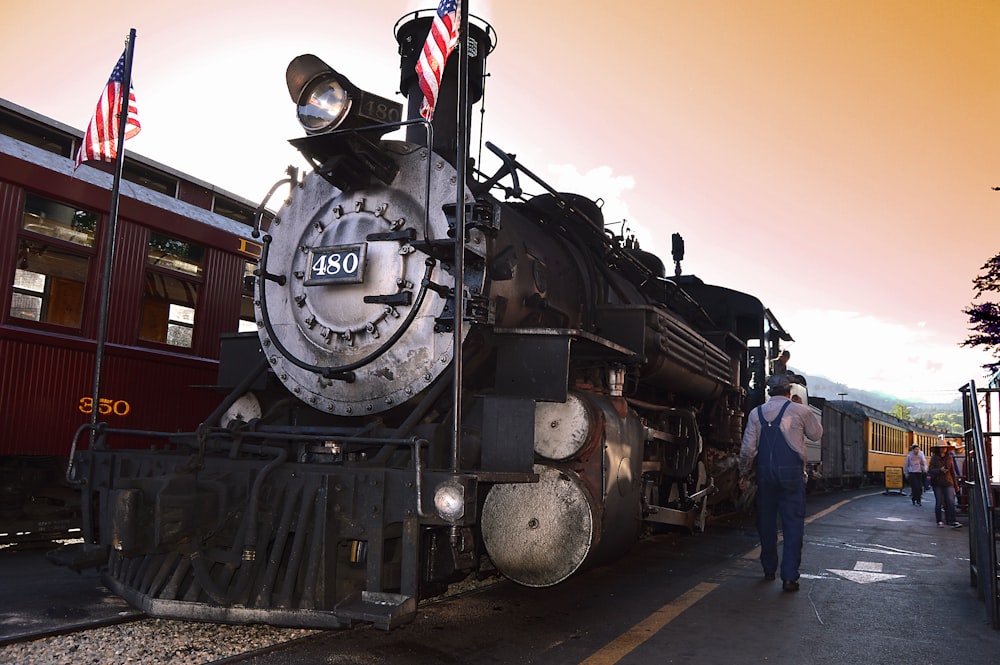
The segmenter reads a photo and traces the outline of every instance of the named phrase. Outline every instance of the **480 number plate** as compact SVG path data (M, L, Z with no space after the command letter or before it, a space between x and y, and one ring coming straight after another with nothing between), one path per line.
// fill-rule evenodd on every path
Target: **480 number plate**
M305 286L341 283L363 283L366 252L366 243L310 249L308 267L304 282Z

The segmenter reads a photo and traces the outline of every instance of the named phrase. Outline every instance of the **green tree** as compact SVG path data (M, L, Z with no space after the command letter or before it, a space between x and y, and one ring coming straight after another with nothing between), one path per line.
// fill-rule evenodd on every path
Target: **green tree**
M930 424L934 427L942 428L951 433L955 433L962 432L964 428L962 413L938 413L933 416Z
M900 419L909 421L911 418L911 408L901 403L896 403L892 409L890 413Z
M985 293L1000 293L1000 253L989 259L982 267L979 274L973 281L975 293L974 302L962 310L969 318L971 332L966 340L960 346L973 347L983 347L992 353L995 360L982 366L990 375L995 374L1000 367L1000 306L995 302L980 300Z

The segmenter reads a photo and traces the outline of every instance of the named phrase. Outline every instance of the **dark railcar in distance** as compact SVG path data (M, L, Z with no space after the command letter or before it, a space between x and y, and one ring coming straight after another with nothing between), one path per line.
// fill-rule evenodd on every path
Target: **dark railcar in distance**
M810 398L810 404L817 406L822 412L823 434L821 444L822 460L819 472L822 478L821 486L829 488L840 487L856 487L868 483L884 485L886 467L902 467L910 446L916 443L927 456L931 455L940 435L947 435L945 431L902 419L856 401Z
M78 493L67 487L63 477L74 431L91 418L94 363L105 247L103 230L110 216L111 163L85 162L74 174L72 158L83 133L0 99L0 303L0 367L0 542L46 537L79 527ZM194 387L215 384L220 334L253 327L251 298L244 291L244 277L260 250L249 234L255 205L136 155L126 154L120 198L99 416L108 426L171 431L195 427L219 399L212 391Z

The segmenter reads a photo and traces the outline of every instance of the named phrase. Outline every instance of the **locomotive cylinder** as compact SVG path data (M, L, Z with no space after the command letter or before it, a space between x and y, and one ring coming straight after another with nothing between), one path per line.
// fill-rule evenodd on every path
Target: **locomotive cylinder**
M565 423L575 439L580 432L588 431L590 440L603 442L603 446L582 446L582 454L566 462L543 461L533 466L540 479L537 483L495 485L489 490L482 513L483 541L495 565L507 577L526 586L543 587L557 584L582 568L603 562L624 552L638 537L639 521L635 516L640 494L642 426L633 411L623 419L619 417L611 400L597 395L579 395L574 398L575 404L562 412L578 422ZM536 425L545 424L545 415L536 419Z

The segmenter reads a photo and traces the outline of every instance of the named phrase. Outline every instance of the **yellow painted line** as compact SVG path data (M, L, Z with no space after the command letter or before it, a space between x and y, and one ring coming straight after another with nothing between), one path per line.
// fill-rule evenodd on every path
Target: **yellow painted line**
M883 493L880 491L858 496L844 500L808 517L804 520L804 524L808 524L829 514L852 501ZM744 554L742 558L749 559L759 559L760 553L760 548L759 546ZM779 531L778 544L782 543L782 536Z
M829 514L852 501L854 499L848 499L835 504L819 512L808 517L804 521L805 524L809 524L814 521Z
M713 583L701 583L658 610L582 662L581 665L612 665L620 660L655 634L692 605L719 586Z
M699 584L676 599L662 607L583 661L580 665L612 665L618 662L672 621L695 603L717 588L720 584L704 582ZM839 502L805 519L807 524L831 513L854 500L877 494L873 493L859 496ZM759 558L760 550L759 546L744 555L744 558Z
M850 499L847 499L831 506L824 510L809 517L804 522L808 524L831 513L837 509L855 500L872 496L883 494L882 490L862 495L856 496Z

